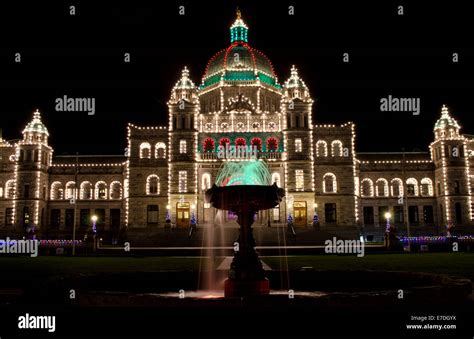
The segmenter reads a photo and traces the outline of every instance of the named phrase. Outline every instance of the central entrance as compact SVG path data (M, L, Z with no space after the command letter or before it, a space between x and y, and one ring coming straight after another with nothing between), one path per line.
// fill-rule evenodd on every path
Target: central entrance
M294 217L294 222L296 226L306 226L307 220L307 206L306 201L295 201L293 205L294 213L295 219Z
M178 202L176 206L176 221L177 227L188 227L190 222L190 204L187 202Z

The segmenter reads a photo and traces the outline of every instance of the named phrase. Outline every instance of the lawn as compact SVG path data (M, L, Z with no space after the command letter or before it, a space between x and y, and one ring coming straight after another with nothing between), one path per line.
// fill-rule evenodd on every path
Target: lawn
M362 257L350 256L323 255L279 257L262 257L263 261L273 269L288 268L292 270L298 270L302 267L311 267L315 269L344 270L370 269L375 270L396 270L441 273L463 276L474 280L474 253L418 253L414 254L404 253L402 254L373 254ZM198 257L74 257L0 257L0 268L3 277L13 275L18 279L22 276L26 278L36 278L75 273L119 272L185 270L199 270L203 260ZM221 263L217 259L216 264Z

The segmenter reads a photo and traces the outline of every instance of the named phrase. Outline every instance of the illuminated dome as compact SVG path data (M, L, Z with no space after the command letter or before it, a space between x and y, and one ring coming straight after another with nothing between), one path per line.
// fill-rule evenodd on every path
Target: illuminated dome
M46 127L42 122L41 120L41 116L39 110L35 110L32 121L29 122L23 131L23 134L27 133L31 133L44 134L49 137L49 133Z
M241 18L240 11L237 11L237 18L230 29L231 45L215 54L209 61L204 74L200 88L204 88L219 82L221 80L232 82L244 82L255 81L258 79L262 82L280 89L282 87L278 84L278 80L271 62L263 53L248 45L248 28Z
M446 129L453 128L459 130L460 126L456 120L449 114L448 108L444 105L442 107L441 116L437 121L435 124L434 130L441 129Z

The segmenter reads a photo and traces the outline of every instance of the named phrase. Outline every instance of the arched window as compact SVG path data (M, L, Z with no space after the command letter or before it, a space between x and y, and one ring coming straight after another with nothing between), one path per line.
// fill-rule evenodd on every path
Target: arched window
M230 144L230 139L228 138L221 138L219 142L219 145L222 146L227 147L225 146Z
M107 185L104 181L100 181L95 184L95 199L107 199Z
M10 199L14 198L15 194L15 180L9 180L6 182L5 189L5 198L10 198Z
M327 144L325 141L321 140L318 140L316 144L316 156L319 157L327 157L328 153Z
M140 158L151 158L151 146L148 142L144 142L140 144Z
M278 172L274 172L273 174L272 172L272 184L275 183L279 187L281 187L280 174Z
M122 184L118 181L113 181L110 185L109 193L110 195L110 199L116 199L114 200L122 199Z
M4 198L3 197L4 190L3 185L0 184L0 198Z
M398 178L395 178L391 180L391 195L394 197L400 197L404 196L402 180Z
M72 199L74 197L75 187L75 182L71 181L67 182L65 187L66 189L65 199ZM76 196L75 198L77 198Z
M331 153L332 157L342 157L343 153L342 146L342 142L339 140L334 140L331 144Z
M58 181L56 181L51 184L50 197L53 200L61 200L64 198L63 191L62 183Z
M372 197L374 196L373 181L369 178L364 178L361 182L361 196L364 197Z
M82 182L80 186L80 199L83 200L88 200L93 198L93 188L92 183L88 182L90 181L84 181L86 182Z
M261 151L262 149L262 140L259 138L254 138L251 140L251 144L252 146L256 146L258 151Z
M202 191L204 191L211 188L211 177L209 173L204 173L201 178L201 185Z
M236 138L235 141L235 145L238 146L245 146L246 144L246 140L244 138L238 137L240 138Z
M266 144L267 142L267 151L269 152L273 152L277 151L278 147L278 142L276 138L272 137L270 137L269 139L268 137Z
M418 183L416 179L414 178L409 178L406 180L407 188L407 196L418 196Z
M337 185L336 176L332 173L326 173L323 177L323 192L326 193L336 193L337 191Z
M159 195L160 193L160 183L159 178L156 174L152 174L147 177L146 186L146 194L149 195Z
M161 159L166 158L166 144L163 142L158 142L155 146L155 158Z
M388 197L389 195L388 182L387 180L383 178L379 178L376 182L376 195L379 197Z
M211 138L206 138L203 143L203 148L204 152L213 152L215 148L215 143L213 139Z
M420 183L421 183L421 195L424 196L433 196L433 187L432 180L426 177L422 179Z

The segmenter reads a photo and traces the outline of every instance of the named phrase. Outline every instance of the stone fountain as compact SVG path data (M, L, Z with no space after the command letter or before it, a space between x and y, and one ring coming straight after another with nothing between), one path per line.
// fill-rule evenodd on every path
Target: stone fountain
M206 201L217 209L231 211L237 215L237 222L240 227L239 236L237 241L238 247L235 251L228 278L225 282L225 297L238 297L270 294L269 281L266 277L262 264L255 249L256 244L253 235L252 226L255 214L259 211L276 207L285 195L284 190L275 184L269 185L270 176L265 163L261 161L252 161L250 162L225 163L216 181L212 188L206 191Z

